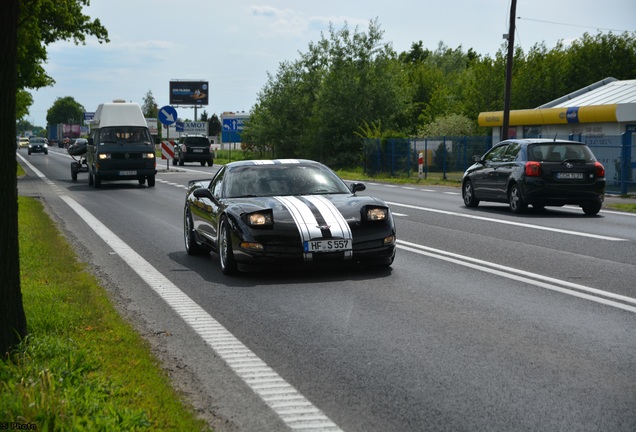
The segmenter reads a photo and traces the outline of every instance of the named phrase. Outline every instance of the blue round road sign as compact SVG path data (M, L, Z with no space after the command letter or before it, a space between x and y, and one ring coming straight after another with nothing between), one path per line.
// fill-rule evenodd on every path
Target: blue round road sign
M158 117L159 121L163 124L167 126L171 125L175 123L177 119L177 113L176 109L169 105L163 107L159 110Z

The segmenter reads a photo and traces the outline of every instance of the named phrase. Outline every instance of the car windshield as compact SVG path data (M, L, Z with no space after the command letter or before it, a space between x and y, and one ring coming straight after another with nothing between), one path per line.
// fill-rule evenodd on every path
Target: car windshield
M226 173L225 182L226 194L227 198L248 197L292 195L333 194L351 193L347 186L337 175L327 168L317 165L289 164L266 164L234 167Z
M584 144L549 142L551 143L545 143L530 145L528 148L528 160L533 161L556 162L562 162L566 160L583 160L589 162L597 161L589 148Z
M210 142L207 138L203 137L189 137L185 139L184 143L189 147L208 147L210 146Z
M99 139L100 145L143 145L148 146L152 144L152 140L147 128L143 127L126 126L122 127L107 127L101 129Z

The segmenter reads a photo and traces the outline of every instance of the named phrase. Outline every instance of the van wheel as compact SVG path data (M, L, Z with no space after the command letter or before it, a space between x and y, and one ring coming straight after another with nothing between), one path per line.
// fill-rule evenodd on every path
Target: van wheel
M92 172L91 172L89 168L88 181L89 186L93 186L94 180Z
M94 181L94 187L96 188L100 188L101 186L101 178L99 174L95 173L93 181Z
M148 187L154 187L155 185L155 177L153 174L152 176L148 176L147 179L148 183Z

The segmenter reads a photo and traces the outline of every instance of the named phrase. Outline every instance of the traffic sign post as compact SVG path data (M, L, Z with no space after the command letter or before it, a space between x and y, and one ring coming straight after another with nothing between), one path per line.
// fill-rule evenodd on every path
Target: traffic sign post
M176 109L168 105L163 107L159 110L158 117L160 122L165 125L169 126L173 124L177 121L177 113Z
M161 107L158 113L158 118L160 122L166 126L166 131L167 135L166 138L169 143L169 134L170 126L176 122L178 117L176 109L169 105ZM168 169L169 171L169 159L167 162ZM163 143L162 145L162 159L163 157ZM174 151L172 155L174 158Z
M166 159L167 161L167 170L169 170L170 162L170 160L174 158L174 143L170 141L162 141L161 146L162 144L162 159Z

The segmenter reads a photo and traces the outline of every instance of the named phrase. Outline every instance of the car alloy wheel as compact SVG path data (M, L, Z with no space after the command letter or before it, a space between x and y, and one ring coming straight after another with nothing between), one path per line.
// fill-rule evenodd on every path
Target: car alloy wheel
M223 218L221 221L219 229L219 256L221 268L224 274L229 275L236 273L237 266L233 255L231 240L227 219Z
M466 207L477 207L479 203L479 200L477 200L474 193L474 189L471 181L467 180L464 184L462 190L463 200Z
M527 204L523 200L519 186L517 184L513 184L509 191L509 204L511 209L513 213L519 214L524 212L527 208Z
M206 254L210 252L210 248L209 248L198 243L195 237L190 209L186 206L184 210L184 241L186 252L190 255L202 255Z

